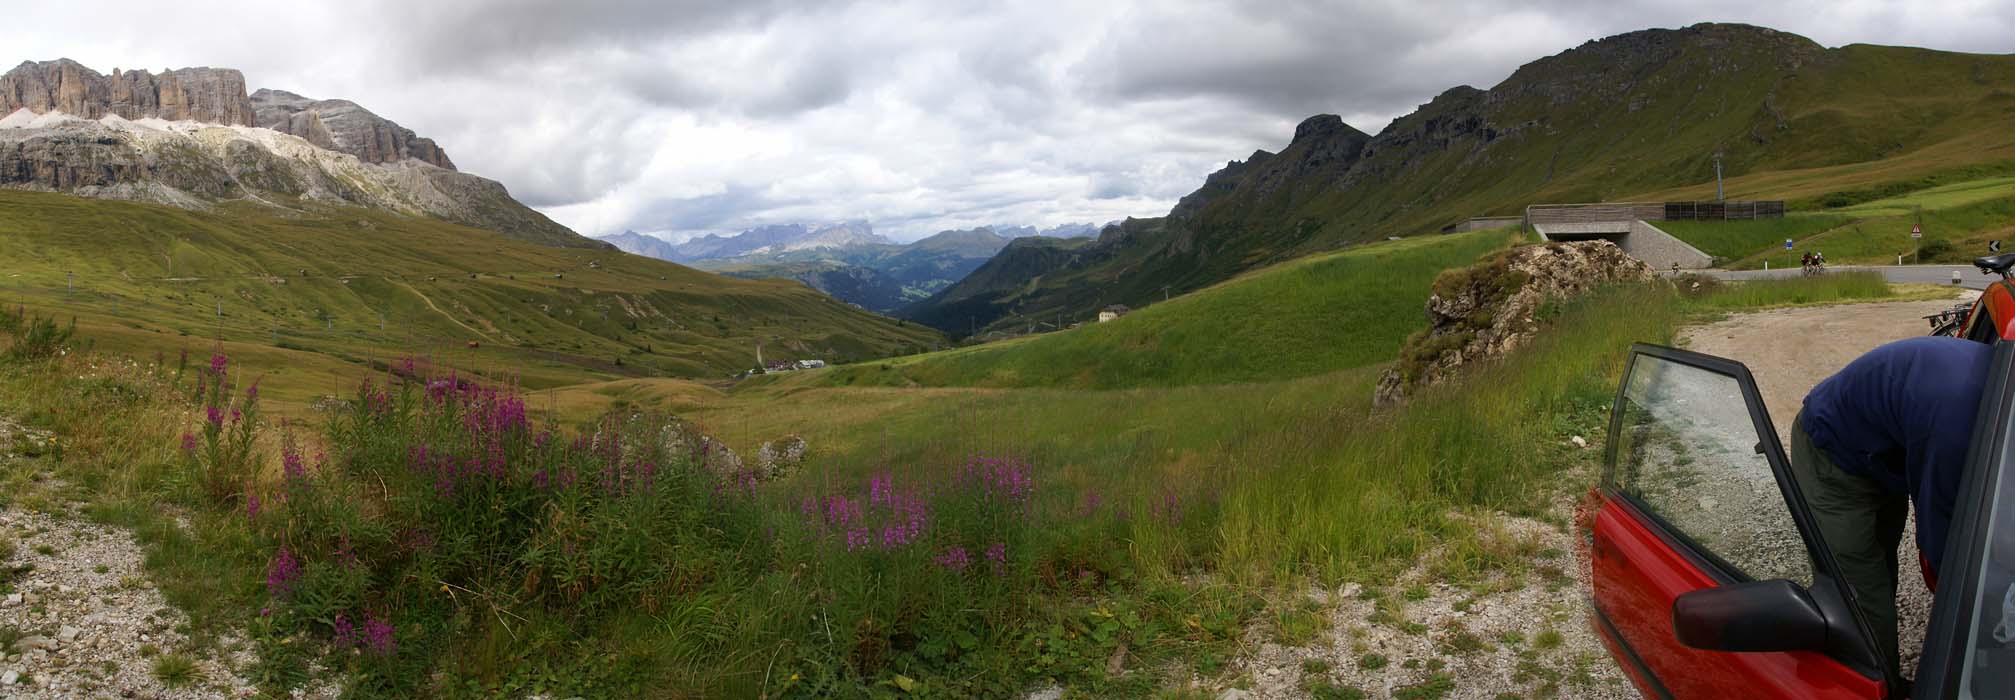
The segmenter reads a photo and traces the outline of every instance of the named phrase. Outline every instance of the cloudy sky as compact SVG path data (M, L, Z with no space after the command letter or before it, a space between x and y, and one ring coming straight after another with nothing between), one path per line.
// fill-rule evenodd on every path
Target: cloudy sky
M10 3L0 32L1 62L71 57L99 70L207 65L242 68L251 85L353 100L440 142L462 169L503 181L519 199L590 236L632 229L678 238L698 232L733 232L757 224L865 219L900 239L988 223L1048 225L1160 214L1225 161L1283 145L1302 117L1327 111L1370 133L1452 85L1491 86L1525 62L1621 31L1713 21L1743 21L1801 33L1824 44L1885 43L1991 53L2015 52L2015 3L1998 0L1955 1L1553 0L1526 2L1420 0L1193 2L1183 0L828 2L769 0L176 0Z

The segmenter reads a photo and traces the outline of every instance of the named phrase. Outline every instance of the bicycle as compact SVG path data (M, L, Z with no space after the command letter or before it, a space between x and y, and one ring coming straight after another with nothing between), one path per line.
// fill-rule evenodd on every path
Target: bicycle
M2011 267L2015 267L2015 252L1975 259L1973 264L1985 274L1996 274L2002 279L1998 284L1991 285L1974 301L1956 305L1944 311L1924 317L1931 329L1930 335L1944 335L1991 343L2003 335L2002 327L2010 325L2010 318L2015 316L2015 273L2011 273Z

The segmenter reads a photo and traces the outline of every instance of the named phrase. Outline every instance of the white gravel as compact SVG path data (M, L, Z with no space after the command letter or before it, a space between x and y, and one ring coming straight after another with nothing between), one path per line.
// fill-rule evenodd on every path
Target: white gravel
M226 637L199 648L188 640L186 615L169 604L143 570L144 552L127 530L91 523L74 514L31 512L16 507L0 509L0 538L14 543L12 556L0 560L0 610L0 698L28 700L67 698L141 698L155 700L251 697L257 692L232 669L248 667L253 657L238 639ZM155 660L176 653L194 662L190 680L170 688L154 676ZM23 440L46 441L48 436L0 422L0 463L15 459L8 447ZM45 474L37 489L46 495L63 492L63 483ZM233 654L218 649L239 649Z

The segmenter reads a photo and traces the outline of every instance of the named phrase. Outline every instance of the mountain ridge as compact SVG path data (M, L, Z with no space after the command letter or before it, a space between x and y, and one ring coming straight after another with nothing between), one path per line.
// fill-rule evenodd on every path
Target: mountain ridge
M1081 319L1107 303L1144 305L1171 293L1197 289L1256 267L1367 241L1429 232L1472 216L1513 214L1530 203L1612 201L1640 196L1712 197L1715 154L1721 153L1733 196L1816 201L1832 190L1912 180L1953 168L2015 159L2015 58L1860 45L1829 49L1798 35L1749 25L1701 24L1679 29L1650 29L1603 38L1529 62L1490 89L1454 86L1369 137L1330 114L1310 117L1278 154L1261 149L1212 173L1164 216L1105 227L1095 245L1048 251L1046 265L1031 267L1036 255L997 261L1017 274L974 274L905 313L948 332L1061 316Z
M298 213L333 205L366 207L472 226L547 245L605 248L609 245L583 237L512 198L502 183L458 171L438 144L346 100L312 100L281 91L261 90L258 101L246 93L242 72L226 68L187 68L154 73L116 70L109 77L68 59L23 63L0 76L0 187L65 193L202 209L237 200Z

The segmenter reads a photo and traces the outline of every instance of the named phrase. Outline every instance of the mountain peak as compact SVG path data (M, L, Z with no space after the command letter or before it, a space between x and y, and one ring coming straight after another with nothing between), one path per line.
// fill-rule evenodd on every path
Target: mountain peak
M282 90L260 89L248 98L254 108L257 126L301 137L321 147L352 154L367 162L390 163L412 159L450 170L457 169L443 149L431 139L418 136L415 132L380 116L349 100L335 99L319 100Z

